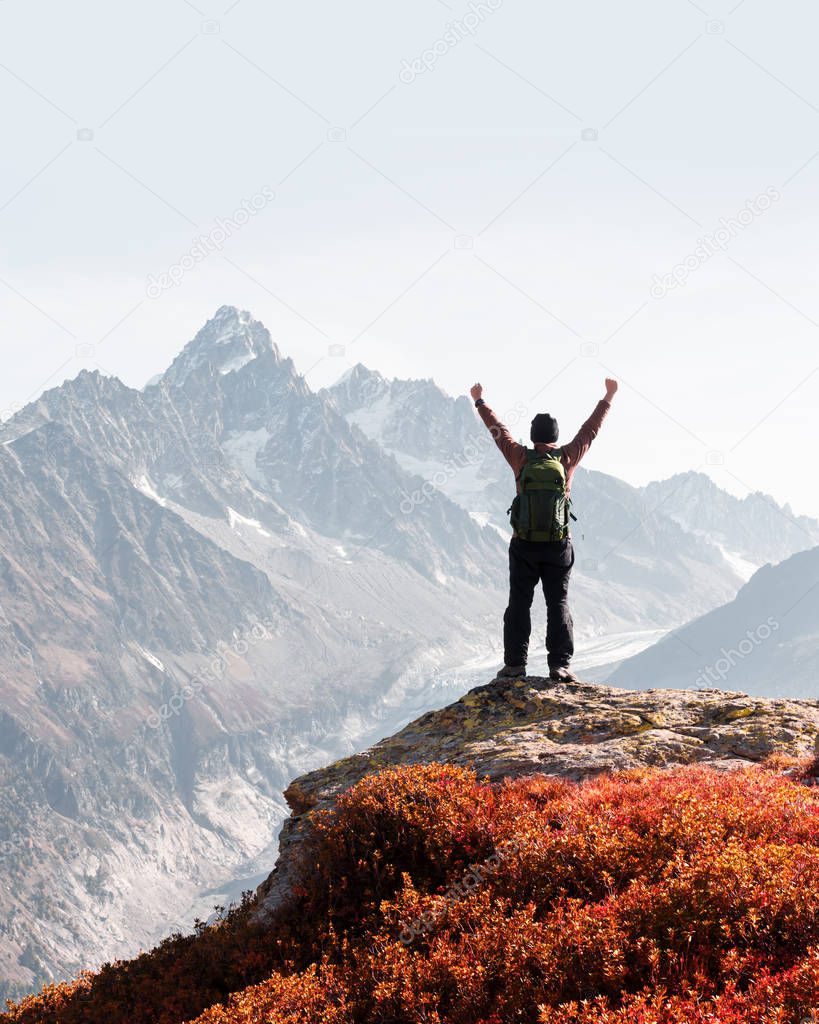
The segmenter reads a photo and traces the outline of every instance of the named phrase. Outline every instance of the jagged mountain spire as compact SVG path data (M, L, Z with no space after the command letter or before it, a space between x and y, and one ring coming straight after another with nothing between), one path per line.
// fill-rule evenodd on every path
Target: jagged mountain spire
M225 304L219 308L214 315L185 347L161 377L160 381L176 386L181 386L190 374L208 364L215 373L225 374L235 371L260 356L272 352L278 360L280 354L267 329L248 312Z

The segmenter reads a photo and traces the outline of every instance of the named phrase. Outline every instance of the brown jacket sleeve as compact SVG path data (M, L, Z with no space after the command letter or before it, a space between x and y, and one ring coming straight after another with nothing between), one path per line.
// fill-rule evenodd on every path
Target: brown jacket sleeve
M526 447L515 441L506 426L498 420L491 408L485 403L477 406L478 413L492 435L499 449L517 477L520 473L526 461Z
M567 470L574 469L585 455L597 435L604 420L610 409L610 403L604 399L599 401L592 414L581 427L572 441L562 447L563 463Z

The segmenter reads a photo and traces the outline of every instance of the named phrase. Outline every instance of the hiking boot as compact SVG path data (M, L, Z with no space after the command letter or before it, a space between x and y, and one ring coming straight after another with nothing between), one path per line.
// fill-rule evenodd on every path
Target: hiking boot
M563 666L550 667L549 676L550 680L558 682L580 682L579 678L567 667Z
M523 678L526 674L526 666L512 666L504 665L504 667L498 671L496 678L501 679Z

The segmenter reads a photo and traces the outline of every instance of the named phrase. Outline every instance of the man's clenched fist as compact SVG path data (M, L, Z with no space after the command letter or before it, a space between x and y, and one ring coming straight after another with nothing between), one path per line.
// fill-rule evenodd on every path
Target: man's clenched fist
M606 378L605 382L606 390L606 397L608 401L615 395L618 389L618 383L616 379L610 378Z
M482 386L480 383L476 383L471 387L470 392L471 398L475 401L479 400L482 396Z

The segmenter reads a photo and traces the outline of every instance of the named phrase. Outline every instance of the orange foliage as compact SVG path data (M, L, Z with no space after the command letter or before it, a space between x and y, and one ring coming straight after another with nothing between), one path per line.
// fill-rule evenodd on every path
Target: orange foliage
M819 790L771 768L724 773L702 768L624 773L576 784L538 776L491 786L464 769L433 765L388 770L364 780L340 798L336 811L316 814L293 904L281 910L264 931L252 922L249 905L193 937L170 940L151 954L29 998L0 1017L0 1024L179 1024L195 1017L195 1024L503 1024L514 1021L552 1024L819 1024Z

